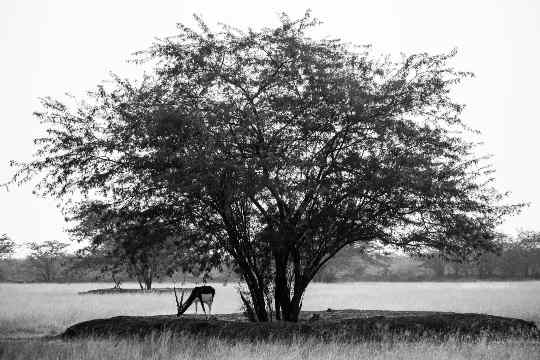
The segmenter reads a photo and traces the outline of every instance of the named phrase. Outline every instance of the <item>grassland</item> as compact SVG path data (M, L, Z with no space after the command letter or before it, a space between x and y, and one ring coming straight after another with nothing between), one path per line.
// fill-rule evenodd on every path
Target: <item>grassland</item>
M169 294L78 295L77 292L108 286L103 284L0 284L0 339L0 359L184 359L225 359L229 358L250 359L282 358L289 359L347 359L351 358L378 359L540 359L540 343L532 341L521 341L460 343L451 341L443 344L426 342L412 343L390 341L382 343L352 344L337 342L322 344L315 341L300 341L286 344L277 342L233 343L218 339L195 339L190 337L174 338L167 334L143 341L129 340L86 339L68 342L27 338L45 335L55 335L76 322L119 315L148 315L171 314L175 312L174 298ZM304 301L304 310L344 309L427 310L487 313L534 321L540 326L540 282L477 282L473 283L379 283L315 284L309 288ZM214 284L217 291L213 313L230 313L238 311L240 306L234 287ZM163 288L172 284L159 284Z
M233 343L218 339L200 339L189 337L175 338L166 333L160 336L150 337L142 341L134 339L88 339L69 342L57 341L30 340L23 342L0 342L0 359L19 360L35 359L52 360L74 359L87 360L109 359L114 360L134 360L151 359L155 360L184 359L307 359L355 359L376 360L391 359L444 360L448 359L537 360L540 353L540 344L528 341L485 342L463 343L452 341L441 344L426 342L415 343L405 342L364 343L356 344L339 342L321 343L317 341L292 341L287 343L275 342L237 342Z

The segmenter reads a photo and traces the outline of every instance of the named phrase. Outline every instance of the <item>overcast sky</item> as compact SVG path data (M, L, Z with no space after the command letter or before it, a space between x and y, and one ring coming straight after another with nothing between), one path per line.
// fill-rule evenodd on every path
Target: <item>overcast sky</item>
M459 51L454 63L457 69L474 72L476 77L463 83L456 91L456 98L467 105L463 118L468 125L482 132L476 140L483 141L482 154L491 154L499 190L512 192L511 200L531 203L520 215L509 219L500 229L513 235L521 229L540 230L540 174L539 165L540 147L538 106L540 101L540 0L488 1L383 0L373 1L140 1L92 1L0 0L0 183L8 181L13 171L7 163L12 159L29 159L34 149L32 140L40 131L40 123L32 117L32 112L39 109L38 97L47 96L60 97L67 91L79 97L107 78L110 71L126 76L136 76L139 70L126 62L134 51L147 48L155 38L175 34L175 24L179 22L194 26L193 13L199 14L211 25L221 22L243 28L278 24L278 14L283 10L293 18L300 17L308 7L325 24L317 31L320 35L360 44L372 44L375 51L396 56L418 52L441 53L456 47ZM69 240L63 230L66 225L54 199L45 199L34 196L29 186L0 191L0 234L6 233L20 244L30 241Z

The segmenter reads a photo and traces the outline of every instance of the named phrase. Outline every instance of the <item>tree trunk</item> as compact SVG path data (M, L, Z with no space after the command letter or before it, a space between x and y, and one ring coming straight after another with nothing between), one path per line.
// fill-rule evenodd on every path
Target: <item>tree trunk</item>
M144 290L144 288L141 280L139 276L136 277L136 278L141 290Z
M146 278L144 282L145 286L146 291L147 290L151 290L152 288L152 280L151 278L147 278L147 280Z
M290 300L286 295L286 302L283 293L278 294L276 291L275 298L276 308L275 312L276 320L282 320L292 322L297 322L298 320L302 305L301 300L305 291L301 290L295 293ZM287 304L284 307L283 303Z
M293 322L297 322L299 317L300 312L302 305L302 299L308 282L301 274L300 269L297 269L295 275L293 293L291 298L291 284L289 284L287 276L287 269L289 258L288 252L274 252L275 266L275 282L274 287L275 295L276 319Z
M288 286L287 275L287 265L288 257L286 253L281 252L277 252L274 254L275 266L275 280L274 289L275 293L276 319L288 321L292 321L289 316L290 301L289 297L290 295L290 291Z
M253 307L253 311L255 314L258 322L265 322L269 321L268 313L266 309L266 305L263 287L264 287L264 284L259 284L249 264L240 257L235 259L240 268L242 276L246 282L246 284L249 290L251 298L251 304Z
M281 306L281 319L285 321L294 322L298 321L302 305L302 300L304 292L306 287L301 284L297 286L296 285L292 297L287 296L287 293L281 296L279 301ZM285 302L286 306L283 306L283 302Z
M265 322L269 321L268 313L266 308L266 304L264 295L264 291L262 289L260 284L252 277L251 281L246 279L246 283L250 292L253 307L253 311L254 311L257 318L257 321L261 322Z
M287 275L287 268L288 256L284 253L275 253L274 305L275 305L275 319L293 322L297 323L302 305L302 298L308 283L299 278L295 279L294 293L291 298ZM242 274L251 295L251 303L257 321L262 322L266 322L270 320L266 304L266 300L264 289L269 284L261 284L254 275L252 270L244 261L238 261Z
M116 276L114 272L112 272L111 275L112 275L112 279L115 285L114 286L115 289L120 289L121 280L116 278Z
M146 270L144 276L144 282L146 290L151 290L152 288L153 275L151 269L149 268L147 269Z
M301 301L303 293L303 291L302 294L296 294L294 295L288 310L287 317L288 321L294 322L298 322L299 316L301 309L302 303L301 305Z

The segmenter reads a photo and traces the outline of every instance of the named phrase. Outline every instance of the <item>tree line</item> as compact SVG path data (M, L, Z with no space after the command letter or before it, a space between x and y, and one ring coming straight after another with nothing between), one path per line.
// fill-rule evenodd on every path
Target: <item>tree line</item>
M177 36L160 39L134 59L149 70L138 82L118 77L88 93L88 97L73 104L50 98L42 98L42 109L35 114L45 128L45 136L35 139L36 151L32 160L11 162L16 170L11 185L37 181L37 193L58 199L73 227L73 236L89 240L94 250L124 259L123 264L139 264L137 259L169 258L150 267L134 266L143 284L160 271L206 272L219 266L233 268L246 288L241 297L257 321L297 321L306 287L340 250L354 246L366 255L387 248L418 256L436 251L451 259L462 259L498 249L495 229L507 216L518 212L522 205L506 203L506 196L493 187L492 169L476 151L475 143L469 140L471 131L460 119L464 106L452 99L452 89L473 74L453 69L449 64L456 52L434 55L419 53L393 60L373 53L369 46L355 46L336 39L314 39L309 33L320 24L308 13L296 21L283 14L277 26L243 31L226 25L215 31L198 17L198 29L179 24Z
M132 281L137 282L142 290L151 290L155 281L169 281L174 280L195 282L204 281L210 276L213 281L225 282L237 279L230 269L216 268L204 272L194 269L189 273L182 272L181 267L171 264L165 266L168 257L125 255L126 251L109 252L89 246L74 253L67 252L68 243L57 241L48 241L41 243L30 242L23 245L30 253L24 258L11 258L18 246L4 233L0 238L0 281L29 282L111 282L115 288L120 288L121 282Z
M415 257L384 254L366 254L360 249L353 247L343 249L317 273L313 280L326 283L360 281L442 281L465 280L523 280L540 279L540 232L522 232L514 239L504 235L499 238L500 249L497 253L487 252L469 261L451 261L437 254L423 257ZM152 290L152 281L143 281L144 270L140 275L132 271L137 268L127 265L117 267L105 253L90 253L87 248L75 254L64 253L63 249L68 245L57 242L48 242L39 245L34 243L27 245L32 252L28 257L21 259L10 259L8 249L14 249L14 243L5 235L0 238L0 281L33 282L108 282L118 289L123 282L131 281L138 282L141 289ZM218 282L237 282L240 278L238 274L229 269L214 269L208 273L185 274L180 271L169 273L161 271L153 274L152 280L167 281L174 279L192 282L203 281L205 276L207 280Z
M496 253L486 253L482 254L472 261L451 262L440 256L435 256L431 258L423 260L422 265L432 271L431 277L435 279L457 279L466 278L489 279L540 279L540 233L536 232L521 232L515 240L504 236L499 238L500 250Z
M359 281L442 281L465 280L531 280L540 279L540 233L528 231L519 233L516 238L500 235L498 239L499 249L495 252L485 252L472 259L457 261L446 258L439 253L427 254L421 257L415 256L384 255L368 256L353 248L341 252L318 273L313 281L328 282Z

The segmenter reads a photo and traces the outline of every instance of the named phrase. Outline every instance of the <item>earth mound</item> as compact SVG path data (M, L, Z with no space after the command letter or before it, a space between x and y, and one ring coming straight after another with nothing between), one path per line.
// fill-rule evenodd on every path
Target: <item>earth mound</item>
M463 340L472 340L482 338L493 340L511 337L540 339L539 332L534 323L518 319L479 314L444 313L438 312L402 312L384 311L330 310L319 312L303 312L298 323L277 322L261 323L248 322L241 314L230 314L214 316L207 320L203 315L187 315L179 317L166 315L137 317L133 316L122 316L105 319L97 319L79 323L70 327L60 336L65 339L83 337L122 337L145 336L156 333L167 332L181 336L187 334L199 337L217 337L230 340L273 340L288 341L304 337L318 338L324 341L334 340L347 341L378 341L396 339L410 341L423 339L444 340L451 337Z

